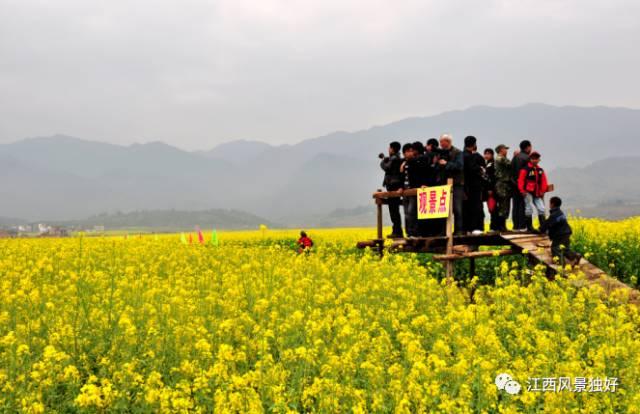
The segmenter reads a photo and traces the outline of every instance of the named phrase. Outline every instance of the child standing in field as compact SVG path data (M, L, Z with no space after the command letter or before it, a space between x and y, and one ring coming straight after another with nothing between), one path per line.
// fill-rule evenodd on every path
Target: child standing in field
M525 203L525 218L527 230L534 233L533 222L533 207L537 210L539 221L541 225L545 222L545 209L543 197L548 189L547 179L544 170L539 165L541 155L537 152L531 152L527 165L520 170L518 178L518 188L520 193L524 199Z
M581 254L574 252L570 249L570 241L572 230L565 215L561 209L562 201L559 197L552 197L550 200L550 215L546 221L540 225L540 231L548 234L552 242L551 248L552 256L562 259L564 257L569 260L569 264L576 265L580 262Z
M298 253L307 252L313 247L313 243L312 239L308 237L305 231L301 231L300 233L300 237L297 242L299 248L298 249Z

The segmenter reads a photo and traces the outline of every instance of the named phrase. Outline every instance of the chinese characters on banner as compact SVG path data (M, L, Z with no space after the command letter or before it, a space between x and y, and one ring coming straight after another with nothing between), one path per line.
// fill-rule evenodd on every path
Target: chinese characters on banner
M447 185L443 186L437 186L417 189L418 219L424 219L447 218L449 215L449 208L451 201L451 186Z

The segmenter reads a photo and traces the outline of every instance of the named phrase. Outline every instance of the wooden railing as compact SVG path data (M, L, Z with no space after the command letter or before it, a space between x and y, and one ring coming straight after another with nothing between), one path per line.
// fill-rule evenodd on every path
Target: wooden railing
M392 191L378 191L372 194L376 204L377 214L377 241L380 253L382 253L382 249L384 245L383 226L383 211L382 207L386 200L391 198L408 197L413 197L417 196L417 188L411 188L411 189ZM446 255L453 255L453 226L454 220L453 207L453 198L450 198L449 209L446 226L446 234L447 240ZM446 263L446 267L447 277L453 277L453 261L449 260ZM446 185L453 186L453 179L449 178Z

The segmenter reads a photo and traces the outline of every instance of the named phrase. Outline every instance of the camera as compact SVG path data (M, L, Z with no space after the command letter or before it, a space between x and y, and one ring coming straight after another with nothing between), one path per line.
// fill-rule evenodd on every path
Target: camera
M434 150L435 156L439 159L443 159L447 161L450 161L450 151L439 148L438 148Z
M381 153L377 156L381 159L384 159L385 157L386 156L382 153Z

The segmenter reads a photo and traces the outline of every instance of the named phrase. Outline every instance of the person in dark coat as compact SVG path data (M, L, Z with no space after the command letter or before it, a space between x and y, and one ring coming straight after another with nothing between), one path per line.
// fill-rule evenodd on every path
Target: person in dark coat
M414 152L414 158L412 162L414 164L412 172L412 188L419 188L428 185L430 175L432 174L429 154L427 153L425 148L419 140L411 144Z
M429 154L433 154L437 152L439 148L439 144L438 140L434 138L430 138L427 142L425 148L426 153Z
M425 147L425 151L424 156L428 166L426 180L426 186L435 186L442 185L439 178L440 173L438 170L437 162L440 151L439 144L435 138L432 138L427 141L427 145Z
M402 146L402 151L404 159L401 165L400 170L403 175L404 179L403 189L419 188L419 173L417 162L417 152L411 143L407 143ZM405 229L408 237L414 237L418 235L417 210L417 196L409 196L401 198L404 208Z
M512 218L514 231L526 231L528 222L527 224L525 213L525 203L524 196L514 188L512 200ZM526 167L529 161L529 155L532 151L532 143L528 140L523 140L520 144L520 151L515 154L512 160L513 178L514 183L516 183L520 175L520 170Z
M500 231L499 220L496 207L495 198L495 187L496 183L494 150L491 148L486 148L484 152L486 179L483 195L483 201L487 203L487 208L490 213L491 220L490 221L490 230L495 231Z
M484 215L482 199L485 181L485 160L477 151L477 139L473 136L467 136L464 141L465 149L463 153L464 161L464 183L465 199L463 203L463 225L466 232L475 234L484 232Z
M463 202L465 197L464 178L464 158L462 152L452 144L453 138L448 134L443 134L440 138L440 148L439 153L435 160L438 170L438 178L442 186L446 184L449 178L453 178L452 200L452 204L454 216L454 224L455 234L464 234L463 217Z
M426 173L426 176L423 176L423 186L431 187L433 186L446 185L445 171L438 165L440 151L438 139L432 138L427 141L422 159L424 163L423 169ZM446 232L446 219L432 219L418 220L419 225L418 231L420 236L429 237L444 235Z
M427 187L434 184L435 180L435 173L433 165L433 152L429 153L420 141L416 141L412 145L415 155L414 159L412 160L411 173L412 176L411 181L412 188L416 188ZM436 236L439 228L434 224L434 219L424 219L420 220L416 218L416 235L421 237ZM416 213L417 215L417 205L416 207Z
M547 233L552 243L551 248L552 256L559 258L561 264L564 265L564 258L568 259L570 265L578 265L582 256L578 253L571 250L570 245L570 239L572 234L572 230L565 215L561 209L562 201L559 197L552 197L550 200L550 215L540 227L540 232Z
M401 147L399 142L395 141L390 143L388 150L388 156L386 157L382 154L378 155L381 159L380 167L385 171L383 186L389 191L397 191L402 189L403 185L403 175L400 171L402 160L399 155ZM392 233L386 237L391 238L399 238L403 237L403 233L401 221L400 208L401 201L400 198L389 198L388 203L389 213L392 224Z

